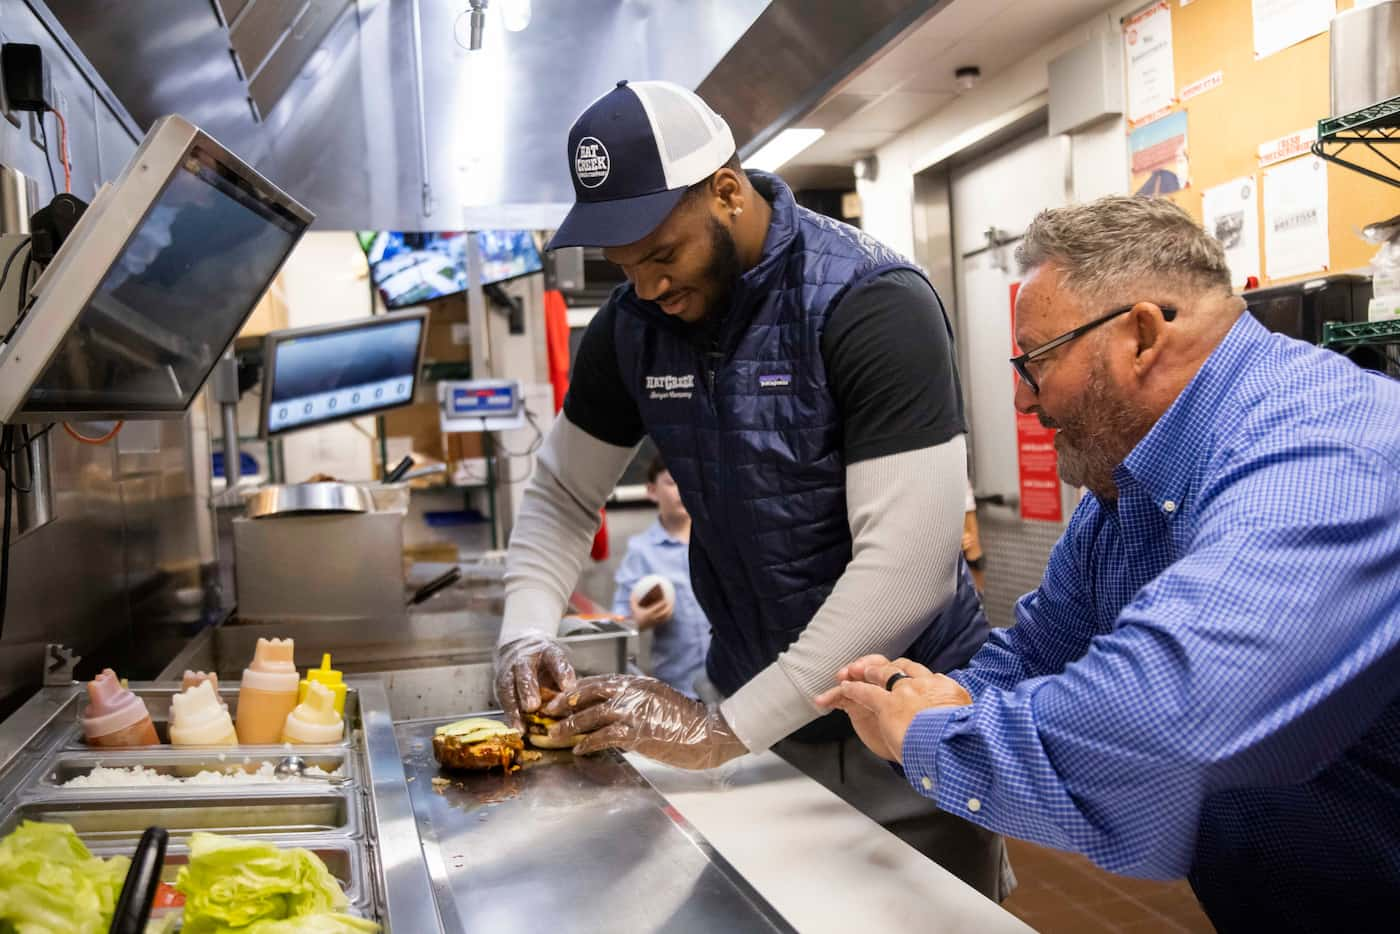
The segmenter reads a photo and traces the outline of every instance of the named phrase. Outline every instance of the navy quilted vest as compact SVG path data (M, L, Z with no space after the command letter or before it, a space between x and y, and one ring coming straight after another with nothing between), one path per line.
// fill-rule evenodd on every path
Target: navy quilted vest
M690 329L636 296L630 285L618 289L615 344L623 381L636 399L645 425L678 486L693 522L690 555L693 589L714 630L706 669L713 684L728 696L776 659L802 632L853 557L845 497L841 423L828 383L819 344L829 313L849 288L887 270L911 267L908 261L858 230L799 207L779 178L751 171L750 178L773 205L772 219L760 262L740 279L714 344L698 347ZM986 638L987 623L965 567L957 595L907 652L937 670L947 670L969 659Z

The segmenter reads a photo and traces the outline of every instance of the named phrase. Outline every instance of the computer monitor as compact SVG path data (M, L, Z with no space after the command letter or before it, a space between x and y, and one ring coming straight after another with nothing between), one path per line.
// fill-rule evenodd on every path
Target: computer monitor
M407 307L464 292L468 282L468 269L465 251L466 234L458 232L432 232L366 231L357 235L369 263L372 280L387 308L391 310Z
M86 419L175 418L185 411L311 221L311 213L198 128L176 115L158 119L120 176L94 199L31 291L31 305L0 352L0 423L28 423Z
M426 339L428 310L422 310L374 317L344 323L272 332L265 337L261 429L264 438L413 404Z
M543 259L535 243L533 235L529 230L486 230L477 233L477 241L481 252L483 272L483 285L492 284L543 270Z
M368 261L372 280L387 309L394 310L417 305L466 292L469 281L469 266L466 254L467 232L360 231L357 235ZM489 285L543 270L543 259L529 230L487 230L474 233L482 258L482 285Z

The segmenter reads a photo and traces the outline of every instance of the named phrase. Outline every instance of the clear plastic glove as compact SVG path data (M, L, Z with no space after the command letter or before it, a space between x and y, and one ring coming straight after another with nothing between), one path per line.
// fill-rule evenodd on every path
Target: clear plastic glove
M558 641L541 634L531 634L497 647L495 655L495 688L496 696L509 724L520 731L524 729L523 714L536 712L542 706L541 685L542 678L548 679L550 688L563 692L571 692L578 680L564 648Z
M544 709L545 716L563 719L550 730L552 738L588 734L573 750L577 756L612 748L633 751L667 764L686 769L710 769L748 752L717 708L686 697L663 682L653 678L627 675L604 675L582 679L575 690L554 698Z

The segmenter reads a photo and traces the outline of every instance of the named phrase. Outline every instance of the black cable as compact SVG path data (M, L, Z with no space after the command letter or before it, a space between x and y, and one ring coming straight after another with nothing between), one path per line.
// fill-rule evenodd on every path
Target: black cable
M8 580L13 501L14 492L9 477L11 466L8 453L0 467L6 474L3 514L3 525L0 529L0 639L3 639L3 634L8 592ZM5 426L0 432L0 446L8 451L12 441L13 427Z
M50 177L53 192L56 197L60 192L57 186L56 179L53 169L46 132L46 124L45 113L39 111L35 116L39 124L41 143L41 147L45 157L46 168Z
M3 272L0 272L0 290L2 290L5 282L6 282L13 263L18 254L21 249L30 244L30 237L25 237L12 251L7 258L3 267Z
M17 303L15 320L4 338L4 343L8 343L12 339L28 310L25 299L28 287L29 275L31 264L32 250L27 253L21 268L21 280L17 293Z

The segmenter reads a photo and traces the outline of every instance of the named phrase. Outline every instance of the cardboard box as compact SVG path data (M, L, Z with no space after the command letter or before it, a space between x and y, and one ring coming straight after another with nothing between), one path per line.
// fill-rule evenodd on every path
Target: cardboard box
M437 460L445 460L443 436L440 430L439 409L436 401L415 403L409 406L389 411L384 414L385 437L406 437L410 439L410 451Z

